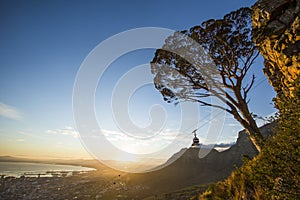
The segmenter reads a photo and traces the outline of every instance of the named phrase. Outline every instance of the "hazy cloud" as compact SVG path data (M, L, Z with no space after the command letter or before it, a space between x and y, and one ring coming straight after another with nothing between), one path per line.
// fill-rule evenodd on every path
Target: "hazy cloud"
M43 137L38 134L34 134L29 132L32 130L27 131L29 130L25 131L18 131L18 134L22 135L26 137L38 138L39 139L43 140L46 138L44 137Z
M2 116L10 119L19 120L23 118L23 114L14 107L8 105L1 102L0 103L0 116Z
M66 128L61 129L51 130L47 130L46 133L53 134L57 134L71 136L75 138L78 138L79 136L78 132L72 127L68 126L64 127Z
M238 127L241 126L237 123L226 123L225 126L232 127Z

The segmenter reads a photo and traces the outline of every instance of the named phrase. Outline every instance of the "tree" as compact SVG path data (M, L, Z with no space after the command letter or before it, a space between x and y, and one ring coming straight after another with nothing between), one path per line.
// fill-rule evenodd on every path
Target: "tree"
M197 102L204 106L212 106L224 110L232 115L245 129L256 149L260 152L263 142L263 138L251 113L248 106L248 95L254 83L255 79L254 73L249 82L246 84L245 78L259 53L252 39L251 30L251 10L248 8L242 8L238 10L225 15L223 19L217 20L212 19L204 22L200 26L195 26L190 29L175 33L167 38L162 48L156 50L155 55L151 63L151 72L155 75L154 82L156 88L160 91L164 98L169 103L173 102L176 104L185 101ZM212 97L219 99L224 105L211 103L208 99Z

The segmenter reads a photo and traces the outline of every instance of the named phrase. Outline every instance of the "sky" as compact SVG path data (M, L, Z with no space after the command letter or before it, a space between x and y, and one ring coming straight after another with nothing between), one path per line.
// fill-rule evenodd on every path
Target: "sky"
M111 0L107 1L57 1L15 1L1 0L0 5L0 133L0 155L41 158L90 158L94 156L92 151L82 139L73 115L72 97L74 85L79 70L88 56L100 43L117 34L132 29L146 27L158 27L176 30L183 30L199 24L205 20L213 18L221 18L227 13L244 6L252 6L256 1L223 0L195 1L132 1ZM143 49L130 52L113 61L101 78L95 92L95 110L97 121L102 132L111 143L122 150L131 153L151 153L171 144L179 130L180 122L180 107L164 102L159 92L155 89L153 84L149 83L135 91L129 99L119 100L114 105L121 105L125 100L130 118L136 126L145 127L152 122L148 115L154 104L164 109L166 120L163 128L162 135L140 141L130 137L130 132L124 135L116 117L112 109L114 90L124 75L137 66L149 63L153 57L155 49ZM225 122L210 119L210 109L200 108L199 121L192 118L196 114L193 106L186 111L191 113L190 117L184 118L185 124L180 131L185 133L184 142L177 141L170 152L161 156L166 157L190 145L193 137L191 133L195 128L201 126L198 135L202 143L230 143L236 140L238 132L242 127L229 115L223 116ZM275 112L272 103L272 98L276 95L262 72L263 60L261 56L255 63L252 72L258 77L250 96L250 110L262 116L267 116ZM215 128L220 127L219 133L215 136L211 131ZM162 115L158 112L155 116L158 124ZM130 80L138 80L139 74ZM150 66L148 72L150 77Z

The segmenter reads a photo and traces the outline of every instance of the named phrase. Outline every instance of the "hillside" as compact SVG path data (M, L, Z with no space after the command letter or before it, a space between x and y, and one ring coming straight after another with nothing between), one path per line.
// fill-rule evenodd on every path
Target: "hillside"
M300 140L299 136L300 128L300 47L300 2L297 0L259 0L253 7L253 33L255 42L259 47L261 53L265 59L265 65L264 72L277 93L275 104L279 111L278 128L275 135L267 141L260 154L254 159L250 161L224 181L220 182L209 188L206 192L199 196L200 199L300 199Z
M299 106L300 102L300 84L300 80L298 79L298 85L296 91L298 96L287 102L285 100L281 106L285 107L285 112L282 112L279 120L278 121L279 127L276 131L276 134L271 138L267 142L259 155L239 169L234 172L224 181L219 182L208 189L205 193L200 196L200 199L300 199L300 140L299 136L300 128L300 110Z
M220 180L222 180L229 176L235 169L243 164L243 157L249 157L251 158L257 155L257 151L246 135L245 131L241 131L235 145L225 151L219 152L213 148L204 158L199 159L198 155L199 153L199 149L183 149L171 157L166 163L161 166L161 169L147 173L141 174L132 174L128 175L129 179L130 179L128 183L134 185L143 185L152 188L151 194L159 194L176 190L195 185L210 184ZM265 136L272 134L274 124L269 124L260 128Z

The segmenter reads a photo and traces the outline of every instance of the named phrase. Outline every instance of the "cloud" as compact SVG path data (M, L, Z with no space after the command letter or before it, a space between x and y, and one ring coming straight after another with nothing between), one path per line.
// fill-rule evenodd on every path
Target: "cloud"
M124 141L137 142L145 144L150 144L156 142L166 142L170 143L171 142L175 139L178 134L177 132L172 132L172 130L169 130L169 129L156 135L153 135L153 137L147 137L145 138L139 137L139 135L128 135L120 131L116 131L103 129L98 133L100 133L104 134L107 139L111 141ZM151 133L149 133L150 136L153 134Z
M237 123L226 123L225 126L232 127L240 127L241 125Z
M236 142L232 142L230 143L225 143L215 144L214 147L222 147L223 148L230 147L236 144Z
M28 138L29 137L35 138L43 140L45 140L45 137L43 137L37 134L34 134L30 133L30 129L29 131L18 131L18 134L25 136Z
M104 135L109 142L120 150L135 154L146 154L160 151L162 149L171 143L174 139L174 136L173 139L171 133L166 133L165 135L161 134L156 135L152 137L147 138L143 138L137 137L140 135L134 136L136 135L128 135L120 131L101 129L101 130L97 132Z
M157 149L161 149L167 146L172 144L174 146L180 146L177 148L181 148L182 144L184 146L189 146L192 140L193 136L190 136L184 133L181 134L176 131L174 131L170 129L168 129L156 135L153 135L153 137L146 138L142 138L136 137L133 135L129 135L125 134L120 131L118 131L102 129L99 133L103 134L106 138L109 141L113 144L118 144L118 147L122 149L127 149L130 147L134 147L140 151L138 152L144 152L148 150L143 149L147 146L147 147L149 151Z
M10 119L19 120L23 118L23 114L14 107L8 105L1 102L0 103L0 116L2 116Z
M64 127L66 128L61 129L51 130L47 130L46 133L53 134L57 134L62 135L71 136L75 138L78 138L79 136L78 132L73 129L75 128L68 126Z

